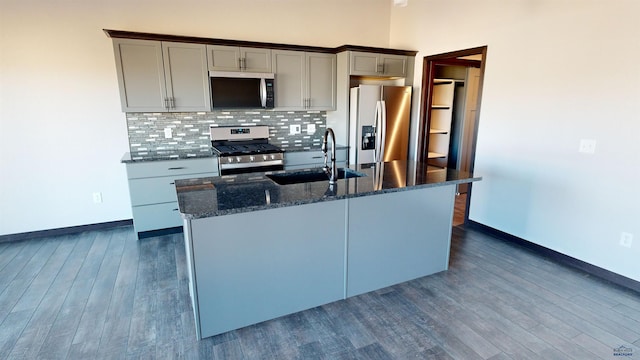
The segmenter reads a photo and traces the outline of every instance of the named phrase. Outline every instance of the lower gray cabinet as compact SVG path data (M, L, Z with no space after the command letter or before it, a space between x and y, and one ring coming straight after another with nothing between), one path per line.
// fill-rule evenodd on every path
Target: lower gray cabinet
M174 181L178 179L184 179L196 177L218 176L218 158L205 158L127 163L126 165L134 228L139 237L142 232L182 226L183 222L179 212Z

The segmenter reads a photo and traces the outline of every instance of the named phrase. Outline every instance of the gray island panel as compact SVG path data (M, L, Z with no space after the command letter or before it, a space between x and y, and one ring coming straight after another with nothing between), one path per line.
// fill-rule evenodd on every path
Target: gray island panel
M362 172L366 176L340 180L331 188L327 181L279 185L261 173L209 177L176 181L178 199L184 222L185 243L188 258L190 286L198 338L203 338L359 294L431 274L447 269L456 185L482 179L468 173L430 167L426 164L400 161L359 165L351 170Z
M203 338L338 300L344 298L344 247L345 203L339 201L313 204L262 211L190 220L190 230L199 312L200 334Z
M442 271L448 268L452 214L454 203L455 185L446 186L383 194L372 196L349 199L348 214L349 221L347 242L348 254L347 283L347 297L353 296Z

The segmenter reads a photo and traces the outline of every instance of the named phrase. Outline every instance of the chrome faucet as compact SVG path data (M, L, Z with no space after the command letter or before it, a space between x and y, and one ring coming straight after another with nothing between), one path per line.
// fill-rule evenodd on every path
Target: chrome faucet
M335 158L336 151L335 136L334 132L331 128L327 128L325 132L323 137L322 150L324 154L324 170L328 173L330 178L328 183L331 185L335 184L337 179L337 168ZM327 162L328 158L327 153L327 147L328 135L332 136L331 137L331 168L330 171Z

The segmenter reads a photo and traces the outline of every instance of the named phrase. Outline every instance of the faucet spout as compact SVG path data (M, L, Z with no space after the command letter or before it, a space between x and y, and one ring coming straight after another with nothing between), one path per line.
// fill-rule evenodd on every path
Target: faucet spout
M328 183L331 185L335 184L337 180L337 168L335 158L336 151L335 136L334 132L331 128L327 128L325 132L323 137L322 150L324 154L324 170L328 173L330 178ZM327 163L328 161L327 150L328 137L331 136L331 168L330 170Z

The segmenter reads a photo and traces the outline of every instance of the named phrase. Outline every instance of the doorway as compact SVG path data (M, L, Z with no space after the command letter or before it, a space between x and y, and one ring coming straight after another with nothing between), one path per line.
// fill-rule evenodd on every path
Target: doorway
M418 147L418 159L422 162L426 162L431 166L442 168L446 167L462 171L473 172L482 89L487 50L487 46L479 47L423 57L423 75ZM467 220L471 191L471 184L461 184L457 188L453 226L464 224Z

